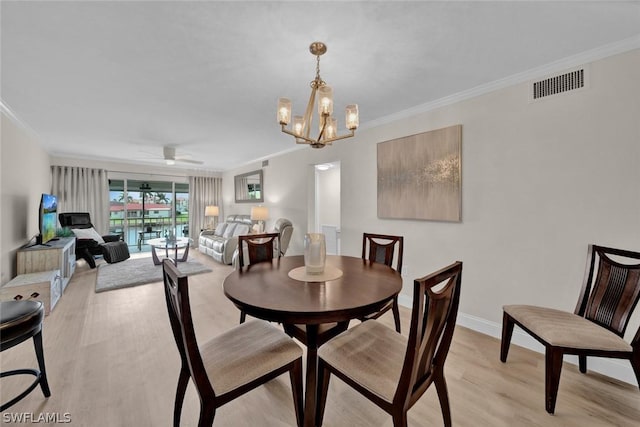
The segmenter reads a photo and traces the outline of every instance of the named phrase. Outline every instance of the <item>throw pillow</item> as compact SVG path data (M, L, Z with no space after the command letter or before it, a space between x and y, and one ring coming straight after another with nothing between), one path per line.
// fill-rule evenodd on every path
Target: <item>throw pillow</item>
M227 226L227 223L223 222L218 224L214 232L214 235L219 236L223 236L225 230Z
M94 228L83 228L85 229L77 228L71 229L75 235L77 239L91 239L96 241L100 244L104 244L105 242L101 235L100 236Z
M235 230L237 224L235 223L229 223L226 228L223 234L223 238L227 239L231 238L234 234L234 230Z
M237 225L234 231L233 236L245 235L249 234L250 227L246 224L237 224Z

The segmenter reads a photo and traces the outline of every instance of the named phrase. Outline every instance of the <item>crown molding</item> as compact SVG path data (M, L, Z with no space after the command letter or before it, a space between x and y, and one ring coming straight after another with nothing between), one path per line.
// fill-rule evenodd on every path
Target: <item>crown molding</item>
M8 118L17 126L22 129L36 138L41 139L37 132L27 124L19 118L0 96L0 112Z
M437 100L426 103L362 124L360 129L369 129L431 111L504 88L532 80L575 67L640 48L640 35L609 44L578 54L574 55L519 73L448 96Z

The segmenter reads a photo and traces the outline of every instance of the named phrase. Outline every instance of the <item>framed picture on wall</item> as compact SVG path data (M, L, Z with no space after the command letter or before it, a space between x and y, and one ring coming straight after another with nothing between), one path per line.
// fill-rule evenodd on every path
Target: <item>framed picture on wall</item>
M377 144L377 213L379 218L413 219L458 222L462 220L461 156L462 124L383 142Z

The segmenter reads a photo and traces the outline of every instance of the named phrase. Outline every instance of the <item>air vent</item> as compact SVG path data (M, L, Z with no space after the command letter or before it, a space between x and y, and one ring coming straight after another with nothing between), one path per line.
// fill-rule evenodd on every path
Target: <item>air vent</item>
M535 100L546 97L586 87L585 86L586 78L585 68L582 68L577 70L572 71L545 79L540 81L534 82L532 86L532 99Z
M269 165L269 161L267 160L263 160L262 163L262 167L267 167Z

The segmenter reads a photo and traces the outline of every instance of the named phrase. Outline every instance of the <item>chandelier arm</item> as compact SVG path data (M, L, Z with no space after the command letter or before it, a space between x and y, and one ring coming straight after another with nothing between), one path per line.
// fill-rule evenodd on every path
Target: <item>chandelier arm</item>
M296 143L299 144L325 145L331 145L332 142L335 141L352 137L355 135L355 131L351 130L349 134L342 135L340 136L322 141L315 140L307 137L298 135L291 131L286 129L285 125L281 125L282 132L290 135L296 137ZM299 140L305 141L301 143Z
M323 141L322 142L327 145L331 145L331 143L335 141L352 137L355 135L355 131L354 130L350 130L350 132L351 133L340 136L339 136L329 139L327 139Z
M304 124L305 134L306 138L309 138L313 119L313 109L315 102L315 98L318 87L316 79L312 83L312 88L310 96L305 113L304 118Z
M281 125L282 127L282 132L295 137L298 144L299 143L317 144L318 142L310 138L306 137L303 135L299 135L287 129L286 129L285 125ZM306 142L300 142L297 140L302 140Z
M326 128L327 122L327 117L330 115L326 114L322 114L320 118L321 122L322 122L322 126L316 140L319 142L320 142L324 134Z

